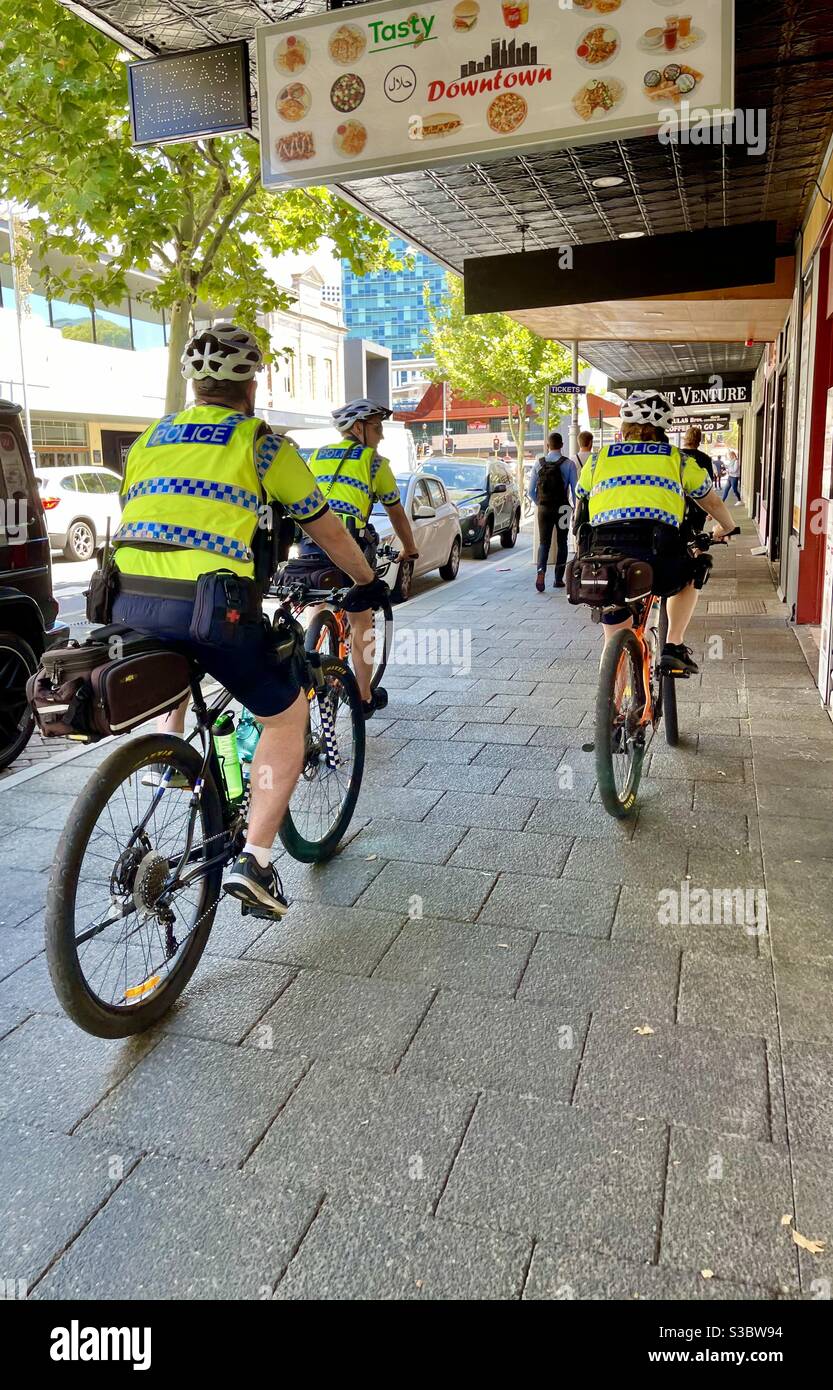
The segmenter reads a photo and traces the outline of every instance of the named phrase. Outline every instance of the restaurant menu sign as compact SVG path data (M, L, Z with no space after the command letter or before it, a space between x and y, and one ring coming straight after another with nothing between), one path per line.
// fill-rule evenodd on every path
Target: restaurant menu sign
M732 109L733 100L734 40L732 0L473 0L441 0L417 6L392 0L263 27L257 31L258 81L263 183L268 187L300 186L388 174L511 152L656 132L671 117L703 122L707 113Z

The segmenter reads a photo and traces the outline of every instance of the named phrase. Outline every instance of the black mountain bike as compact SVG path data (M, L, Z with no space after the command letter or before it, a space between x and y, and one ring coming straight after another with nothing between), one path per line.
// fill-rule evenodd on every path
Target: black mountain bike
M245 844L249 802L248 782L237 801L228 797L211 729L233 697L223 689L208 707L200 689L201 670L194 664L191 685L196 726L187 737L147 733L117 746L93 773L74 806L58 845L47 896L46 947L51 980L65 1012L85 1031L101 1037L122 1037L144 1031L166 1013L188 983L206 946L221 895L223 873ZM356 679L343 659L305 652L301 627L283 607L272 622L285 657L304 663L309 714L303 768L279 833L288 854L307 863L331 858L353 814L360 789L365 760L365 724Z

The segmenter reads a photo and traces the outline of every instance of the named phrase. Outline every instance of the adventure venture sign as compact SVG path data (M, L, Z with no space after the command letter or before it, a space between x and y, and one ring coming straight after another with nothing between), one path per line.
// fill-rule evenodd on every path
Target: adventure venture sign
M267 26L257 30L259 112L263 184L271 188L347 181L511 153L658 132L663 121L695 107L705 119L733 104L734 40L732 0L698 0L691 14L666 16L667 0L597 0L564 6L556 0L438 0L424 5L388 0Z

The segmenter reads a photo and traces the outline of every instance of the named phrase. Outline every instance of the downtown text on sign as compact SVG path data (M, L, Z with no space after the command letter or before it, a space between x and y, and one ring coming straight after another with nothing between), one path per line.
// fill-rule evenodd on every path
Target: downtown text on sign
M732 0L693 0L670 19L664 0L592 0L590 7L563 7L555 0L440 0L421 6L391 0L264 27L257 31L258 83L262 176L265 187L316 185L462 162L470 156L485 157L655 132L662 112L678 108L684 100L710 113L733 106L734 38Z

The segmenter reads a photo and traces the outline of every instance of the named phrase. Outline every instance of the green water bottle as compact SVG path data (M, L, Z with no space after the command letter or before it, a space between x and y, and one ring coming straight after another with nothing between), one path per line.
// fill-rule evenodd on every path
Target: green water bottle
M213 738L214 746L220 763L221 771L227 794L232 803L241 799L244 791L241 767L237 744L237 739L233 716L226 711L214 725Z

